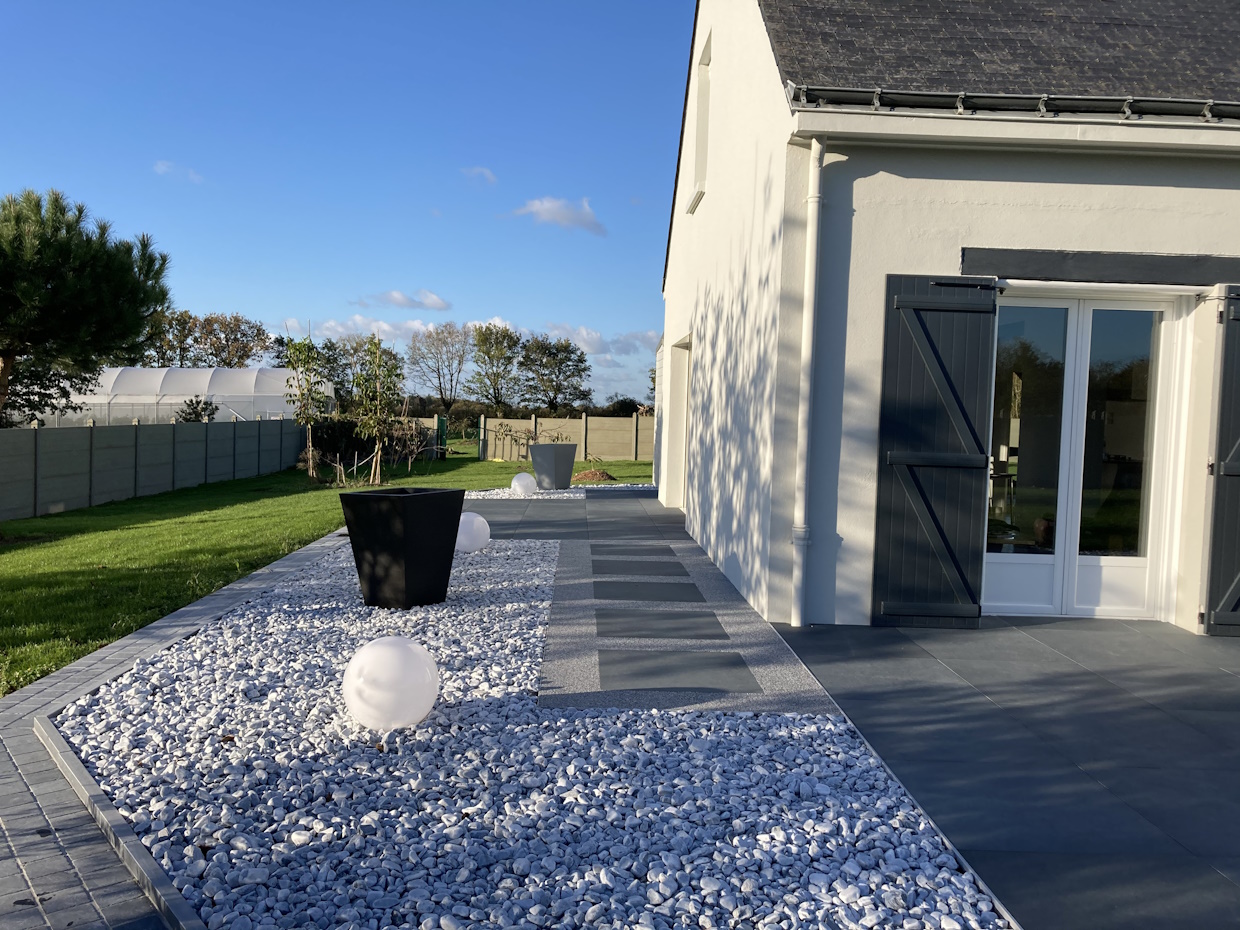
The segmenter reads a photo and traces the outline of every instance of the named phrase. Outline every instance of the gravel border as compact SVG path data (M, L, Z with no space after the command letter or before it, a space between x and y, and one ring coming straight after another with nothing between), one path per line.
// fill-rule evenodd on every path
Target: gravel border
M1003 927L990 899L843 716L698 712L540 710L535 695L557 542L501 541L459 561L447 604L408 613L361 608L346 552L334 555L65 709L57 723L148 848L213 930L343 924L361 930L403 926L448 930L469 926L800 926ZM359 643L397 630L416 636L438 656L443 680L440 704L421 727L392 734L371 734L350 721L335 693L344 663Z

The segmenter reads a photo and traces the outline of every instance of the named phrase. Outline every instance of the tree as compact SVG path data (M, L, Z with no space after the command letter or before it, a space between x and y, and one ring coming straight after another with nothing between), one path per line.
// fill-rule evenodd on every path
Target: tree
M197 345L201 321L189 311L168 308L157 313L151 322L152 342L144 361L152 367L195 367L200 353Z
M186 400L179 409L175 418L180 422L210 422L219 411L219 406L200 395L196 395Z
M521 336L502 323L488 323L473 327L473 371L466 383L466 390L474 398L497 409L500 414L507 414L516 401L519 386L517 378L516 367L521 355Z
M42 422L42 414L54 412L80 411L84 405L72 402L72 396L90 393L97 385L97 370L73 372L59 368L57 359L47 357L36 350L30 354L18 357L13 367L9 385L9 400L0 413L0 427L24 426L35 420Z
M354 380L355 406L357 417L357 433L364 438L373 439L375 443L371 466L370 484L377 485L381 482L382 447L395 431L401 401L404 395L403 368L399 356L385 347L375 335L366 338L360 367Z
M459 397L466 365L472 353L473 345L472 327L468 325L462 327L454 322L448 322L414 334L411 338L407 356L410 371L415 381L436 393L448 413Z
M520 373L522 398L525 403L546 408L557 414L561 407L590 402L593 394L584 384L592 371L585 352L568 338L552 339L547 334L539 334L525 341L517 366Z
M313 442L313 425L327 410L327 397L323 390L322 366L323 362L322 354L309 335L302 339L286 343L287 366L294 372L288 377L286 398L294 407L294 420L306 428L306 441L305 458L308 475L312 482L317 481L317 462Z
M70 204L59 191L52 190L45 196L28 189L19 196L8 195L0 204L0 413L9 399L18 362L26 363L28 372L60 380L50 393L67 396L66 384L83 379L91 384L105 361L112 357L137 358L147 349L152 316L170 305L165 279L169 256L154 249L152 238L144 234L132 241L114 238L110 224L100 219L91 224L84 204ZM16 399L29 407L29 399Z
M651 366L648 372L649 380L649 391L647 395L647 401L651 404L655 403L657 388L657 366Z
M198 362L205 367L244 368L261 359L270 345L270 337L262 323L248 319L237 313L229 315L216 313L205 316L199 321L197 338Z

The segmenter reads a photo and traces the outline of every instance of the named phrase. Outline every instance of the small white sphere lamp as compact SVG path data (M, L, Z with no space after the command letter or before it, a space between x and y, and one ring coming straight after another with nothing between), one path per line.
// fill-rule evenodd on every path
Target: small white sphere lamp
M522 472L515 475L511 483L511 489L522 497L532 497L537 491L538 487L536 478L531 474L527 472Z
M343 696L348 710L357 721L370 729L383 732L413 726L425 719L434 705L439 689L439 676L435 660L425 648L405 637L392 636L375 639L361 647L353 656L346 667L343 683Z
M461 514L455 547L457 551L468 553L476 552L486 546L490 540L490 531L488 522L481 516L475 513L466 511Z

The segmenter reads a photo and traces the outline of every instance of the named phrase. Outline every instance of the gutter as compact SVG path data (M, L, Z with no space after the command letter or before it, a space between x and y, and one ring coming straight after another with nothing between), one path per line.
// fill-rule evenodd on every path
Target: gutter
M818 136L811 139L811 153L807 202L805 255L796 457L794 487L792 593L790 625L796 627L804 626L804 584L806 553L811 538L807 518L815 335L816 331L816 301L819 258L819 231L821 211L821 185L823 146Z

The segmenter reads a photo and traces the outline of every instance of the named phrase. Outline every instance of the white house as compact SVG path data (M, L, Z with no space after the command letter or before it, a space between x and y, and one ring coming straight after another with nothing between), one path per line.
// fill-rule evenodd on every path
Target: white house
M1204 632L1240 632L1240 101L1240 61L1227 37L1240 31L1232 10L1154 0L978 3L967 0L700 0L694 30L664 281L665 333L659 352L657 481L662 502L685 509L687 529L756 609L772 622L972 626L984 615L1035 614L1159 619Z

